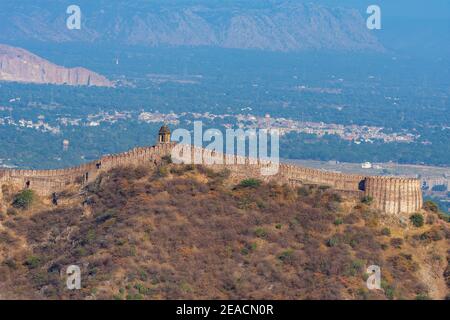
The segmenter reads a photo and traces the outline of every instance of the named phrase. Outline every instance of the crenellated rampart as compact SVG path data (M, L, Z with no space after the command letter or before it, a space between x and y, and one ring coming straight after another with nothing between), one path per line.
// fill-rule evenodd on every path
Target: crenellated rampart
M72 185L82 185L94 180L100 173L119 166L147 164L158 164L164 156L169 155L177 162L201 164L217 169L229 168L231 177L236 180L252 177L256 177L265 180L272 180L293 185L311 184L326 185L337 190L354 194L360 196L367 196L373 198L374 206L379 209L389 214L410 213L417 211L422 207L422 194L419 180L406 178L351 175L301 167L282 163L278 165L266 160L219 153L203 148L172 143L161 143L151 147L138 147L124 153L105 156L98 160L75 167L66 169L48 170L0 170L0 186L9 185L17 189L30 188L40 195L45 196L62 191L66 187ZM274 169L273 175L264 174L265 171L269 172ZM0 188L0 203L2 200L2 193Z

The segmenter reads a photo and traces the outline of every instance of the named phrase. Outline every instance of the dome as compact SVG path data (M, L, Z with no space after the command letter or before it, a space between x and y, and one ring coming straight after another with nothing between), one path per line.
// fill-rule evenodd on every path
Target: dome
M160 134L165 134L170 133L170 130L168 126L166 125L164 125L160 128L159 133Z

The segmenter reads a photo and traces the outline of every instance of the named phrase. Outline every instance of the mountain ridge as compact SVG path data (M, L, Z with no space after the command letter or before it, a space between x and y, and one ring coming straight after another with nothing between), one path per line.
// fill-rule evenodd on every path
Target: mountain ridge
M345 8L332 8L317 4L305 3L280 2L269 6L258 6L254 7L236 6L232 4L208 6L204 3L179 5L153 6L149 4L122 2L118 3L120 10L105 1L94 5L80 4L82 12L81 30L67 30L65 23L68 16L60 2L57 11L46 6L32 7L13 18L6 15L2 17L4 21L0 41L20 40L50 42L90 42L118 43L123 45L166 46L204 46L239 49L251 49L290 52L310 50L367 51L383 52L384 48L366 26L365 20L357 10Z
M50 84L62 85L63 84L75 86L99 86L112 87L113 83L103 76L92 71L82 67L67 68L52 63L24 49L0 44L0 81L8 81L29 83Z

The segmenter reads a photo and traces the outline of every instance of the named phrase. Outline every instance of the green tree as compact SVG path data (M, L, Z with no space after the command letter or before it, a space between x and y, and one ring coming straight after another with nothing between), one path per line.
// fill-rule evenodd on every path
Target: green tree
M251 178L249 179L245 179L241 181L239 185L240 187L253 188L259 187L261 185L261 181L257 179Z
M29 209L29 208L35 200L35 195L33 191L28 189L22 191L15 196L13 201L13 205L15 208L24 209Z
M416 213L410 216L410 220L415 227L422 227L424 223L424 219L423 215L419 213Z

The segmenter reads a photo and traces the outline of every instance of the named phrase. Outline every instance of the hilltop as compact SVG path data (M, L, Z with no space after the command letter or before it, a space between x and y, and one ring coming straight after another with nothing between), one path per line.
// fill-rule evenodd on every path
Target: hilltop
M68 68L56 65L24 49L0 44L0 81L7 81L31 83L64 85L81 86L95 86L112 87L113 83L101 75L82 67Z
M0 217L0 298L79 299L324 299L441 299L447 296L449 281L448 252L449 226L429 204L421 214L425 224L415 226L407 219L384 215L372 208L369 201L361 201L319 185L288 186L248 179L236 184L230 180L228 171L213 171L203 166L175 165L167 158L160 164L151 166L119 167L103 173L81 189L69 188L59 195L58 204L54 206L50 198L4 192L4 199L10 206ZM82 290L69 292L65 287L65 269L72 264L80 265L82 273ZM373 264L380 265L382 272L382 290L370 291L365 287L366 267Z

